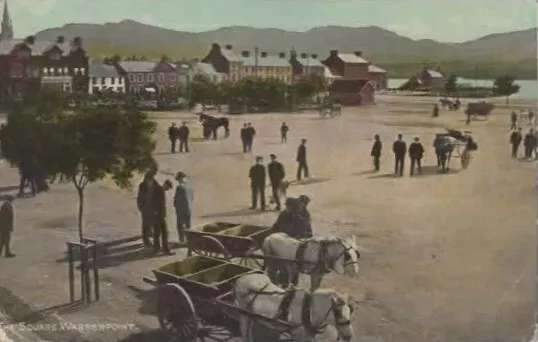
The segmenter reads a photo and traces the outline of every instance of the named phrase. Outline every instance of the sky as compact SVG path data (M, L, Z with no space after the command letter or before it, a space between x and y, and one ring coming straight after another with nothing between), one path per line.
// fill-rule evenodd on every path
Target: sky
M8 0L16 37L25 37L47 28L60 27L68 23L95 23L116 22L127 19L171 29L194 32L205 31L228 26L250 26L262 28L272 27L295 31L305 31L313 27L332 25L357 27L375 25L414 39L432 39L445 42L460 42L475 39L489 34L527 29L537 27L537 0L193 0Z

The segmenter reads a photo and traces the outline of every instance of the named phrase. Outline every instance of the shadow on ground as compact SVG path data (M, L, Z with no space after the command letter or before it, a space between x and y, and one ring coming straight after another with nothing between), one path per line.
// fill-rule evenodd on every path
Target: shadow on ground
M459 173L462 170L458 169L451 169L444 173L439 170L436 166L423 166L420 174L416 171L415 175L413 176L418 178L432 176L446 176ZM404 174L402 177L398 176L393 173L388 173L370 176L369 179L388 179L392 178L397 179L395 178L409 177L409 171L404 169Z
M123 339L122 339L116 342L162 342L169 341L165 335L161 330L152 330L150 331L145 331L137 333L132 334Z
M296 181L290 182L290 186L304 186L314 184L318 184L327 182L333 180L330 178L311 178L309 179L300 181Z
M251 216L260 215L269 212L269 210L264 211L258 210L242 209L238 209L240 210L236 210L227 212L215 213L200 216L202 217L200 218L211 218L209 219L218 218L229 218L245 216Z
M153 288L148 290L146 290L130 285L129 284L128 288L135 293L136 297L141 301L141 305L138 311L140 314L147 315L157 315L157 305L156 307L157 299L157 288Z
M0 186L0 193L3 192L14 191L19 189L19 186L15 185L11 186Z
M365 171L355 172L357 173L352 173L352 175L356 176L373 175L377 173L375 170L363 170Z

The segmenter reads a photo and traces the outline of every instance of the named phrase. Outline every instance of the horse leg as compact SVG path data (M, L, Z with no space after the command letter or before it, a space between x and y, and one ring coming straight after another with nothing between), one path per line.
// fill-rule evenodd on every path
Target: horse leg
M248 338L249 318L247 316L243 315L242 314L239 320L240 326L241 338L242 342L249 342L248 339Z

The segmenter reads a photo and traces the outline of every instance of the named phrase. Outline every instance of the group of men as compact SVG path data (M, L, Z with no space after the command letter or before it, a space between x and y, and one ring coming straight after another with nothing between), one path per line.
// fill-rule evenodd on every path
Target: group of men
M403 135L398 133L397 139L393 144L392 149L395 159L394 173L399 176L403 176L404 167L406 154L409 154L411 164L410 167L410 176L413 176L415 171L415 165L418 169L418 173L422 173L421 163L424 153L424 148L417 136L407 149L407 143L403 139ZM371 154L373 158L374 169L376 172L380 170L380 159L382 152L382 144L379 133L374 136L374 143L372 147Z
M245 123L243 127L240 132L241 142L242 140L243 151L244 153L251 152L254 139L256 132L255 128L251 125L253 124L249 122L250 123Z
M186 122L183 122L181 126L177 127L175 123L174 123L169 127L168 132L169 139L171 143L171 153L176 153L176 143L178 139L180 143L179 146L179 151L180 153L184 151L188 153L189 151L188 144L188 140L190 132L189 128L187 127Z
M538 138L537 134L534 129L531 128L523 138L522 130L521 126L511 133L509 141L512 146L511 154L513 158L518 158L519 148L522 142L524 147L524 158L530 160L534 152L534 158L538 160Z
M150 171L145 174L144 179L139 186L137 198L137 205L142 217L142 236L143 242L146 247L153 247L155 253L161 251L168 255L173 254L169 249L168 238L168 231L166 221L166 201L165 192L172 189L173 185L171 181L167 179L161 186L155 179L156 171ZM192 188L183 172L178 172L175 177L177 182L174 198L174 206L176 213L176 219L178 235L180 243L185 242L185 230L190 228L192 207L194 196Z
M525 115L526 114L528 122L528 124L532 124L534 120L535 115L533 111L530 110L526 113L522 110L521 109L519 115L517 112L513 111L511 112L510 117L511 126L510 127L511 130L516 130L518 122L518 121L522 123L523 124L522 120Z

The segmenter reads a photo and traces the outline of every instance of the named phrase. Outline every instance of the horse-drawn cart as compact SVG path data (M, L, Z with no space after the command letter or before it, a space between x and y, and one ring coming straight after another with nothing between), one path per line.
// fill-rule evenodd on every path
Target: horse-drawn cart
M473 139L470 131L461 131L450 129L446 129L446 136L452 139L451 140L452 150L450 154L450 157L460 158L462 170L468 168L471 158L471 152L475 151L478 147Z
M243 315L248 316L257 325L255 329L249 329L251 336L247 337L248 341L292 341L289 334L293 327L286 322L256 314L235 305L232 289L236 280L248 274L256 273L260 271L219 259L202 256L192 256L183 260L166 265L153 271L155 278L144 278L145 282L158 287L157 298L157 312L159 323L166 336L166 341L183 342L208 341L229 341L240 335L239 318Z

